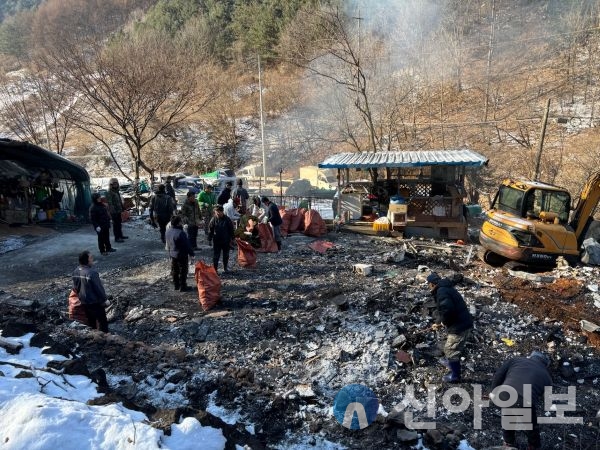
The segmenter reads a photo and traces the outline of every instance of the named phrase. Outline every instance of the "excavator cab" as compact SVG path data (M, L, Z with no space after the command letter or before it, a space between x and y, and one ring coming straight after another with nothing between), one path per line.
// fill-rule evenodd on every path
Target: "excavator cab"
M516 216L533 220L543 218L546 220L551 216L554 221L558 219L558 223L565 224L568 222L571 200L570 194L566 191L538 183L532 184L518 183L509 183L501 186L495 199L491 209L496 209L510 213Z

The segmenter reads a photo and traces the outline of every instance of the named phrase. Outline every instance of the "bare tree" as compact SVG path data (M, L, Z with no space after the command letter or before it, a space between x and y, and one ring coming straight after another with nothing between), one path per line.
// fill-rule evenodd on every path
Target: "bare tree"
M145 33L132 36L116 36L108 46L96 41L82 42L66 42L46 53L44 61L62 83L70 88L77 99L69 113L78 128L88 133L104 145L125 177L130 178L122 166L130 164L135 174L135 181L139 182L141 168L153 176L153 160L146 157L145 148L159 136L187 119L189 115L205 107L215 96L210 80L215 77L203 72L212 70L210 66L197 67L173 40L154 33ZM123 142L129 151L129 158L124 159L113 152L113 145L117 139ZM198 80L202 78L204 82L200 86Z
M24 69L18 79L8 80L0 86L0 96L6 106L2 111L2 118L9 130L19 139L35 143L61 155L67 138L73 126L72 118L64 112L69 108L72 98L70 94L63 87L34 67L31 71Z

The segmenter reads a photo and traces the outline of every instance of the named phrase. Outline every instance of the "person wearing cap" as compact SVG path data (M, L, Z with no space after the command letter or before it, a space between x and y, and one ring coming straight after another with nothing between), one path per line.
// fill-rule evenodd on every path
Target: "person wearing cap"
M187 235L191 245L194 250L198 250L197 241L198 230L201 223L201 213L199 205L195 198L195 193L192 191L188 191L186 200L181 207L181 213L185 230L187 231Z
M247 191L243 186L243 180L238 178L236 187L232 193L232 198L234 199L234 203L238 208L240 214L242 215L246 214L247 207L247 203L250 197Z
M108 332L108 323L105 309L108 301L108 297L103 286L98 273L92 266L94 261L91 252L86 250L78 256L79 265L74 271L72 275L72 280L73 284L72 289L76 292L85 312L88 324L92 329L98 329L103 332Z
M471 333L473 326L473 320L462 296L454 287L452 281L441 277L437 273L433 272L426 278L436 303L436 310L434 314L434 318L436 322L431 328L437 330L441 326L446 327L448 334L443 346L445 358L442 361L451 371L442 377L443 382L456 383L461 381L461 363L460 359Z
M176 208L176 206L172 198L166 194L166 190L165 185L161 184L158 187L157 192L151 197L149 209L150 217L153 223L158 223L162 242L165 243L165 238L166 226L169 222Z
M96 231L98 239L98 247L101 254L105 255L111 252L115 252L116 250L112 248L110 241L110 222L111 218L107 208L102 201L102 196L98 193L94 193L92 196L92 204L89 210L89 217L95 231Z
M117 178L111 178L110 181L109 189L106 195L108 209L112 219L115 242L124 242L124 239L128 239L128 236L124 236L122 230L122 217L121 215L124 209L123 202L119 190L119 183Z
M225 187L221 193L219 195L217 199L217 204L220 205L225 205L231 197L232 188L233 184L231 181L227 181Z
M277 245L279 251L281 251L282 242L282 238L281 234L280 227L283 222L277 205L271 201L270 201L268 197L264 196L261 199L263 204L266 206L265 217L266 221L271 224L273 231L274 239Z
M552 380L549 371L550 359L544 352L534 351L527 357L516 357L505 361L495 374L492 381L490 398L493 400L496 396L501 400L506 401L509 397L509 391L514 390L518 396L515 404L507 406L507 408L518 408L529 409L526 417L522 411L512 413L503 409L503 415L515 415L524 419L530 415L531 419L519 422L519 426L526 425L532 429L525 430L528 442L528 450L537 450L542 448L539 426L538 427L536 408L543 396L546 386L552 387ZM516 430L503 429L504 447L516 447ZM500 388L497 393L493 393L496 388Z
M208 237L209 245L213 245L213 265L216 271L217 270L221 252L223 255L223 263L224 273L229 273L228 266L230 246L234 238L234 225L230 218L224 214L224 209L222 205L217 205L215 208L215 214L209 224L209 230Z
M170 227L166 233L166 247L171 259L171 273L174 286L174 289L183 292L188 291L187 280L189 257L194 258L194 251L189 241L188 237L183 230L182 219L181 215L173 215L170 221Z

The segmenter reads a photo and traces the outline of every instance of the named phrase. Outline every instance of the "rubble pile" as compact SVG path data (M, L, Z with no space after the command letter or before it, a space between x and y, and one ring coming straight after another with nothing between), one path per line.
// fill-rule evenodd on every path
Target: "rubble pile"
M280 254L260 254L255 270L237 268L222 278L223 305L203 313L196 293L172 291L166 258L131 257L129 263L101 275L114 298L109 311L109 335L100 334L66 318L66 278L53 280L47 292L21 290L19 296L43 304L45 308L14 308L1 301L3 334L33 329L44 333L44 344L74 356L106 392L105 401L123 401L145 412L163 430L182 416L195 416L203 423L222 428L231 448L237 445L253 448L290 448L294 443L331 448L411 448L419 443L431 449L457 448L463 439L477 449L501 444L500 416L497 407L482 408L483 429L474 428L474 409L452 413L440 401L447 387L440 380L446 369L438 362L442 332L431 329L434 304L425 279L432 269L454 281L475 319L475 330L464 361L464 381L458 385L473 393L476 384L486 393L495 369L507 358L539 349L550 352L555 390L564 392L569 385L577 387L577 410L569 415L583 417L583 425L556 425L541 427L545 448L594 448L598 434L600 363L598 332L588 325L598 323L598 267L585 266L558 270L531 278L512 275L508 270L488 267L476 258L477 246L418 239L406 240L341 232L324 236L326 252L315 251L308 245L318 240L301 235L289 235ZM377 396L381 408L376 421L364 430L352 431L341 426L332 415L333 398L340 389L352 383L368 386ZM414 421L437 423L435 429L409 426L399 410L409 388L423 401L430 390L438 397L433 419L426 410L414 411ZM212 250L206 245L197 254L208 263ZM136 233L153 232L139 222Z

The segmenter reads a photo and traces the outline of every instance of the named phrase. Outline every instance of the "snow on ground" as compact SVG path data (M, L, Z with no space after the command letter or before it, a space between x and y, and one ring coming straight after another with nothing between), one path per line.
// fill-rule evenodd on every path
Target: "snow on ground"
M0 242L0 254L6 253L10 251L16 250L22 248L26 246L26 242L23 238L16 236L10 236L3 238Z
M188 417L171 427L171 436L166 436L163 432L148 425L146 416L142 413L125 408L120 403L101 406L87 405L87 401L102 395L97 392L95 383L83 376L61 375L48 368L48 362L67 359L62 356L42 354L42 349L29 346L32 333L19 338L4 338L13 344L21 343L23 347L18 355L12 355L0 347L0 440L2 448L13 449L43 450L47 449L78 450L89 448L132 449L186 449L221 450L225 448L226 439L220 430L202 426L196 419Z

